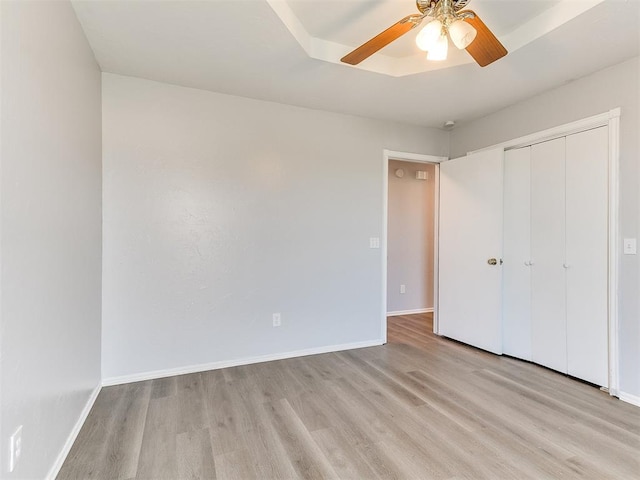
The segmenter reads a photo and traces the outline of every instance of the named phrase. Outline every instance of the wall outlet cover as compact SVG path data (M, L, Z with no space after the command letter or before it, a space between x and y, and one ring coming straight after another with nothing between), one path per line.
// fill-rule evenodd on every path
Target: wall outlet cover
M22 447L22 424L16 430L12 436L11 434L9 445L10 452L9 459L9 472L13 472L21 455Z

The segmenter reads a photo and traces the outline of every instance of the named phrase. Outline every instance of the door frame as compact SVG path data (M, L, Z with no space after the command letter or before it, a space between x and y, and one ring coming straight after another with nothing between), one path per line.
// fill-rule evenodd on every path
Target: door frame
M619 241L621 237L619 223L619 171L620 149L620 122L621 108L618 107L607 112L555 127L494 145L469 152L467 154L498 148L509 150L524 147L565 136L604 126L608 127L609 146L608 163L608 193L609 197L608 214L608 364L608 390L610 395L619 397L619 321L618 314L619 294L618 296L620 253Z
M438 334L438 241L439 233L438 229L439 223L439 164L449 159L448 157L395 151L383 149L383 171L382 180L383 194L382 237L381 245L382 275L381 330L381 336L383 343L387 343L387 284L388 224L388 179L389 161L394 160L425 164L431 164L435 166L434 185L434 281L434 314L433 327L434 333Z

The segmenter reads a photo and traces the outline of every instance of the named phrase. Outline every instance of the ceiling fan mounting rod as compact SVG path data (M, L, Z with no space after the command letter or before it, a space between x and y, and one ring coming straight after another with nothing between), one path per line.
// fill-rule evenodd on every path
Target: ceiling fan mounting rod
M454 0L440 0L434 5L435 15L432 15L443 24L443 28L446 29L455 21L467 18L474 18L475 14L471 11L465 11L458 13L458 6L463 7L462 6L469 2L457 2Z

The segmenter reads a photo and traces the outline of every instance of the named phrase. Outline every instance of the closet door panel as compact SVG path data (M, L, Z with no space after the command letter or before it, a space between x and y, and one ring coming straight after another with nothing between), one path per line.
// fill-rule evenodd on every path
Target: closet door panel
M602 386L608 384L607 296L608 270L608 128L603 127L566 137L566 212L567 338L568 374Z
M440 163L439 267L439 330L440 334L497 354L502 353L502 268L496 260L502 256L503 228L503 170L504 152L501 148L477 153ZM497 259L490 265L489 258Z
M531 146L505 152L504 197L503 294L503 353L526 360L531 360L531 275L529 263L530 259L530 184L531 180L530 167Z
M532 358L534 362L562 372L567 372L566 297L564 261L565 262L565 139L561 138L532 146L531 151L531 257L533 264L531 270Z

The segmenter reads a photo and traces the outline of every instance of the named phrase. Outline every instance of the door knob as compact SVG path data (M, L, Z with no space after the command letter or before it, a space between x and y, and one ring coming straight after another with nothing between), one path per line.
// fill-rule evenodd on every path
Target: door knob
M487 263L490 265L497 265L497 263L498 263L496 258L492 258L488 259Z

